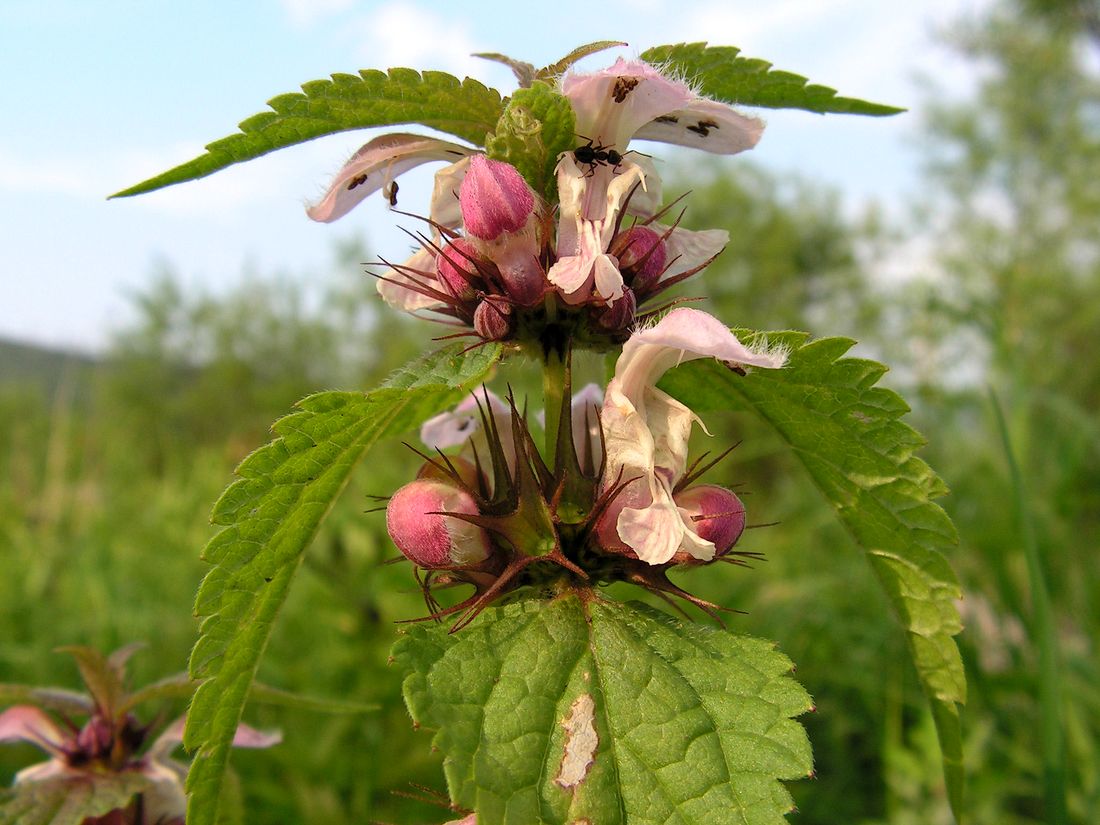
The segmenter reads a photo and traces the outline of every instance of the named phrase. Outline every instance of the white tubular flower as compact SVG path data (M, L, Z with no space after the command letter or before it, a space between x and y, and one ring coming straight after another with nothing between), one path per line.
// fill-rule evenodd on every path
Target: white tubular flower
M359 149L340 170L324 195L315 205L307 208L307 215L317 222L332 222L342 217L369 195L388 188L399 175L427 162L448 161L453 164L471 154L471 149L458 144L414 134L394 133L375 138Z
M453 410L439 414L429 419L421 426L420 439L428 448L443 450L450 447L462 445L469 451L476 454L484 467L488 468L490 460L489 435L483 429L479 404L490 417L500 437L500 442L509 469L515 471L516 461L510 408L499 396L485 389L478 389L471 393Z
M601 521L601 540L615 542L649 564L665 564L680 550L699 560L711 560L715 554L715 544L700 537L689 515L675 504L672 491L686 470L689 434L696 415L688 408L655 387L668 369L690 360L712 357L731 365L777 368L785 364L786 353L746 348L718 319L696 309L675 309L654 326L634 333L625 345L605 394L601 420L607 457L603 476L605 488L629 479L637 479L618 495Z
M614 257L606 254L610 240L629 195L631 211L651 215L660 183L644 157L633 157L627 147L632 138L658 140L728 155L754 147L762 132L763 123L718 102L699 97L686 84L665 76L648 63L619 59L612 67L590 74L569 74L562 80L562 92L570 100L576 116L576 133L588 141L586 154L576 150L562 155L557 169L561 216L558 244L559 260L547 275L569 303L581 303L593 297L611 304L623 295L623 281Z

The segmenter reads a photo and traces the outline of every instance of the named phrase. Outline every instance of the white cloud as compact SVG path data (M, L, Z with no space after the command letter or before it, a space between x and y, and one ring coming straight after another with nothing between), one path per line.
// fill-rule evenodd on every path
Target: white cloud
M311 142L246 163L231 166L206 178L169 187L143 195L132 202L141 208L182 217L224 218L248 209L287 202L296 203L315 193L320 180L339 167L358 137L345 135ZM101 204L110 194L153 176L201 154L203 149L199 143L182 142L160 147L124 147L110 153L96 154L95 163L89 163L86 155L26 155L0 147L0 194L29 195L56 195L91 204Z
M283 10L293 25L300 28L308 27L322 18L334 15L349 10L354 4L354 0L279 0Z
M393 2L376 9L356 26L356 31L364 38L358 55L372 67L406 66L421 69L443 70L459 76L483 77L489 64L482 60L471 56L471 52L480 51L467 23L460 14L461 7L450 13L454 16L449 18L407 2Z
M94 190L93 169L86 163L78 163L75 158L69 159L51 158L53 159L20 157L0 146L0 190L20 194L43 193L85 197Z

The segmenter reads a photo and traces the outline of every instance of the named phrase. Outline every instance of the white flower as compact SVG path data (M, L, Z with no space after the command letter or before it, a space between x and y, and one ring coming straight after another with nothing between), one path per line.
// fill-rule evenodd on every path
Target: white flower
M576 133L589 142L585 148L598 155L575 151L562 154L557 170L561 217L558 238L558 260L548 273L549 280L560 289L567 303L583 303L593 294L610 304L622 296L624 284L615 259L606 253L628 199L631 213L650 216L660 201L659 179L649 160L627 149L632 138L657 140L729 155L754 147L762 132L764 124L721 103L697 96L686 84L665 76L648 63L619 59L612 67L590 74L569 74L562 81L562 92L569 98L576 116ZM705 245L706 257L681 261L678 270L682 272L713 257L727 239L712 232L698 241L680 240L675 243L690 250ZM677 228L671 235L685 233Z
M712 357L731 365L779 368L785 363L786 353L746 348L718 319L698 310L683 308L670 312L655 326L635 332L624 346L605 395L601 418L606 455L603 483L605 489L621 481L636 479L618 495L601 521L600 539L616 539L643 561L653 564L667 563L680 549L699 560L710 560L715 554L714 544L699 537L689 515L675 504L672 492L687 468L688 441L695 414L655 386L668 369L690 360Z
M444 186L453 183L457 165L473 151L462 145L414 134L394 133L374 138L355 152L340 170L320 200L315 204L307 208L307 215L317 222L332 222L342 217L369 195L381 190L388 190L398 176L424 163L435 161L449 161L451 165L443 173ZM456 222L457 199L439 186L437 177L436 190L433 194L432 219L447 218ZM453 225L447 220L440 220L445 225Z

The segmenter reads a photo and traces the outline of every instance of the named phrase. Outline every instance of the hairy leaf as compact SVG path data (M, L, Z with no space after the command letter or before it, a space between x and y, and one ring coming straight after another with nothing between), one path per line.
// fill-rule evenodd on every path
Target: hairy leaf
M335 73L330 79L312 81L302 86L303 92L283 94L268 101L271 110L254 115L239 124L240 132L207 145L205 154L116 194L112 197L131 196L205 176L231 165L256 158L272 151L323 136L349 130L370 127L415 123L452 134L479 146L498 121L502 108L499 92L469 78L462 81L443 72L395 68L388 71L362 70L356 75Z
M226 526L206 546L203 558L214 566L203 581L196 600L196 613L205 618L190 660L191 675L200 681L189 712L184 744L198 753L188 778L190 825L213 824L228 751L271 629L305 549L358 461L378 439L405 431L459 399L468 388L482 381L499 356L500 346L488 346L461 356L457 344L417 360L392 377L382 388L368 393L328 392L311 396L299 403L300 410L275 423L276 439L244 460L236 472L241 477L228 488L214 508L213 522Z
M915 453L926 441L900 418L910 409L895 392L875 385L887 368L873 361L842 357L855 342L840 337L807 342L804 333L740 334L745 341L790 348L789 364L782 370L757 370L744 377L713 361L694 361L670 372L660 386L699 413L741 407L753 410L772 425L793 450L856 541L866 550L871 563L907 632L908 645L921 682L932 703L944 757L945 773L953 800L961 793L961 750L957 704L965 703L967 682L954 636L962 629L955 602L961 595L960 585L942 552L957 544L957 534L948 516L931 500L947 492L942 480Z
M709 47L704 43L682 44L653 47L642 53L640 58L683 78L704 96L734 104L775 108L795 108L820 113L839 113L881 116L897 114L905 109L839 96L835 90L808 82L807 78L793 73L772 69L772 64L764 60L742 57L737 47Z
M451 636L442 626L418 626L397 642L393 657L408 672L403 691L414 721L437 732L433 743L445 753L444 767L451 797L457 804L477 811L479 825L597 823L604 825L713 822L717 810L730 825L776 825L792 809L791 798L779 780L803 778L811 771L811 754L805 731L791 718L811 709L810 697L789 675L793 666L771 643L679 621L643 605L606 602L593 595L568 593L550 601L531 599L485 610L472 625Z
M560 76L575 63L591 55L610 48L628 46L624 41L598 41L575 48L561 59L538 70L535 74L536 79L554 79Z
M86 818L102 816L120 808L126 808L135 795L151 789L152 782L141 773L127 771L113 774L105 773L98 774L82 773L55 777L38 782L28 781L14 787L6 796L0 806L0 821L6 825L80 825Z
M555 171L558 155L575 145L575 117L569 100L543 82L535 82L530 88L520 89L511 97L495 131L486 141L486 152L492 158L513 164L537 193L551 202L557 201Z

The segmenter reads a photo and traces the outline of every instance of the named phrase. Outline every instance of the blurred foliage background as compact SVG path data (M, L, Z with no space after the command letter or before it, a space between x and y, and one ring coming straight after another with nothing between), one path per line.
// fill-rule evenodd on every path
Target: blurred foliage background
M732 243L704 277L684 285L681 296L708 295L714 311L733 325L853 336L861 353L895 367L885 380L912 403L911 423L931 438L924 455L953 488L943 504L958 524L962 542L951 559L964 585L962 648L971 688L964 714L971 822L1001 825L1100 822L1100 416L1100 70L1100 8L1085 0L1019 0L996 5L978 22L946 34L959 53L983 66L975 98L945 107L930 87L920 145L926 159L926 185L903 221L846 213L840 195L810 180L780 177L742 161L669 165L666 192L692 191L686 221L691 227L728 227ZM267 438L267 427L299 398L319 389L373 387L438 332L384 309L358 263L372 257L363 247L335 249L331 282L305 292L293 278L252 275L218 296L189 294L169 266L135 299L139 321L119 333L105 358L66 357L9 344L0 349L0 680L77 686L74 668L51 648L78 643L108 650L138 639L151 643L132 663L136 685L183 669L197 630L189 606L204 570L197 553L211 533L206 516L237 462ZM749 613L732 621L732 629L777 640L799 666L798 677L816 697L818 711L806 719L817 758L817 779L791 785L800 809L791 822L920 825L950 824L932 726L889 609L869 568L804 475L774 439L750 422L731 417L708 422L716 445L744 441L712 479L745 484L752 521L780 523L750 532L743 547L767 554L752 572L729 568L682 574L691 590ZM408 479L411 465L406 448L392 443L361 467L309 553L260 671L261 680L290 690L381 704L375 715L325 717L288 709L250 708L248 721L284 729L284 746L233 755L250 823L422 823L447 819L442 808L410 798L444 786L428 732L413 732L400 698L400 677L386 662L399 622L424 610L408 566L381 564L394 553L368 495L389 493ZM37 757L31 748L0 749L0 784ZM1020 479L1015 483L991 398L1001 406ZM1046 599L1053 605L1049 633L1035 609ZM922 267L897 266L909 249ZM1029 541L1041 563L1027 566Z

